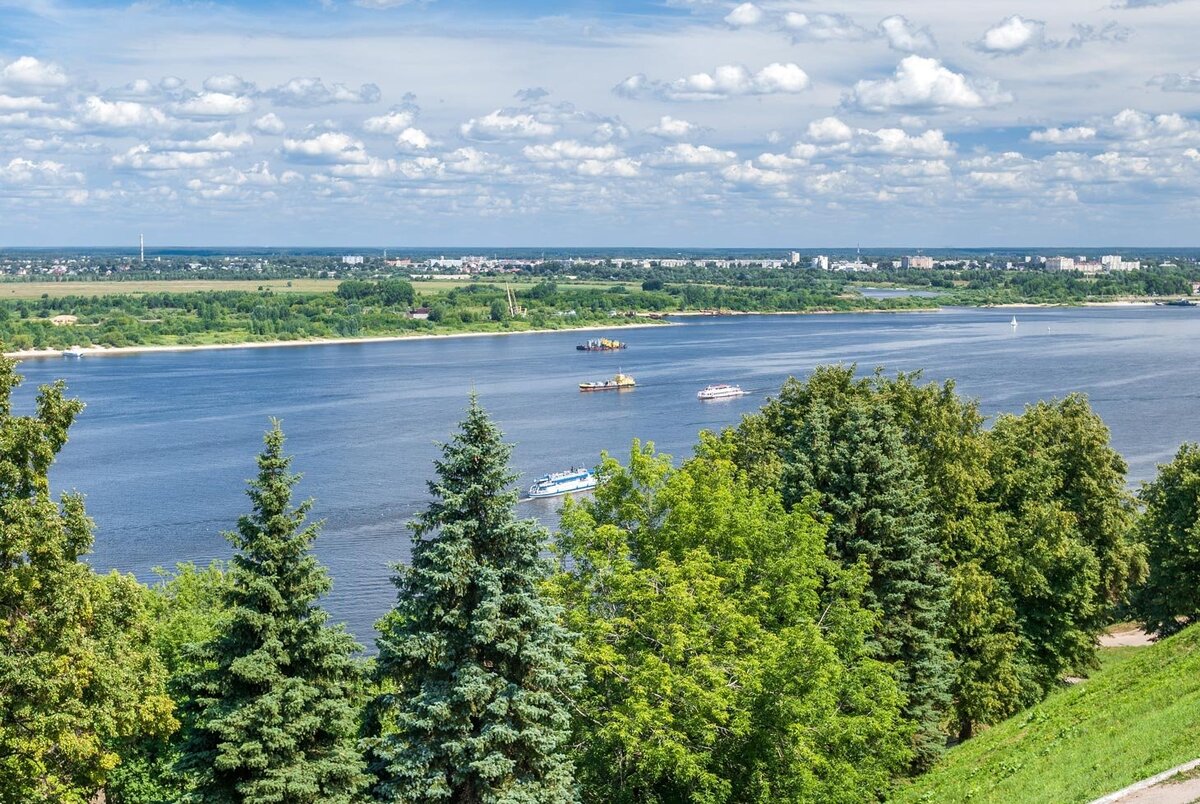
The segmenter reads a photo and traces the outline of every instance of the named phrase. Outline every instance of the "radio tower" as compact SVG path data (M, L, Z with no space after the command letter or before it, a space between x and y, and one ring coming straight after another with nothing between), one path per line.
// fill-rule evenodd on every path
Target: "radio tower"
M144 264L144 234L139 234L140 254L140 262Z

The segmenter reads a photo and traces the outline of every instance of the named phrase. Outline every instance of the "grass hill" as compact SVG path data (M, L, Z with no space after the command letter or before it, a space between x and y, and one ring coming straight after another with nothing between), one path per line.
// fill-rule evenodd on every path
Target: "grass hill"
M1086 802L1200 756L1200 624L1162 642L1144 648L1121 648L1102 651L1103 666L1090 679L1055 693L1045 701L950 751L931 772L896 792L894 802L1051 803Z

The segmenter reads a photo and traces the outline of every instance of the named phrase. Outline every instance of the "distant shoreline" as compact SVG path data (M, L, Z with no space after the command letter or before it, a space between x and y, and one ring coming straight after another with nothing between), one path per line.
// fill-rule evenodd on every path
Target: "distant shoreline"
M173 344L118 347L93 346L80 348L81 356L115 356L144 353L203 351L239 349L361 344L456 338L578 332L671 326L673 322L659 321L654 323L620 324L604 326L589 326L558 329L535 329L515 331L451 333L356 337L237 342L222 344ZM5 357L21 360L30 359L61 358L65 350L48 348L4 352Z
M594 325L556 329L533 329L516 331L439 333L404 335L237 342L218 344L176 344L117 347L91 346L80 349L81 356L116 356L142 353L204 351L217 350L382 343L418 340L579 332L671 326L674 322L657 320L653 323ZM770 312L726 311L715 313L694 310L663 313L668 318L715 318L744 316L789 315L877 314L886 313L925 313L938 312L958 305L942 306L893 309L875 308L852 310L834 310L826 309ZM1075 303L1071 304L1028 302L962 306L969 309L1004 309L1072 307L1146 307L1155 305L1154 301L1134 300ZM4 352L5 357L21 360L53 358L61 358L65 350L52 348Z

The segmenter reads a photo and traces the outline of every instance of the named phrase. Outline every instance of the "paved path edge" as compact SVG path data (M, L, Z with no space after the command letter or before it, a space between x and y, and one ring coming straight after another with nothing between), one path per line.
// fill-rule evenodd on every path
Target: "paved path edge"
M1142 780L1122 789L1093 800L1088 804L1115 804L1131 794L1150 788L1178 774L1189 771L1200 766L1200 758L1198 758Z

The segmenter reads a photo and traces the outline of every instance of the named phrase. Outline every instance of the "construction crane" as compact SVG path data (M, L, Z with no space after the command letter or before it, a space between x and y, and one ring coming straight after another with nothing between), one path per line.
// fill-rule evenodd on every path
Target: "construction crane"
M507 280L505 284L506 290L506 295L509 313L510 317L519 317L524 316L525 312L524 308L517 305L516 296Z

